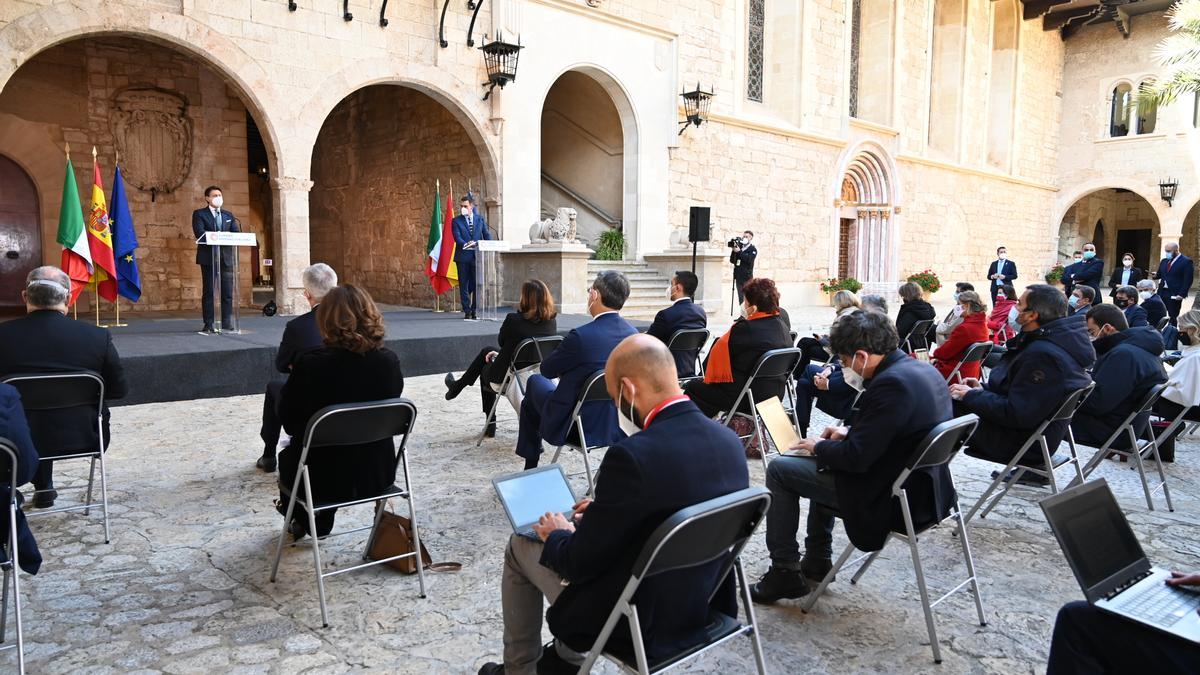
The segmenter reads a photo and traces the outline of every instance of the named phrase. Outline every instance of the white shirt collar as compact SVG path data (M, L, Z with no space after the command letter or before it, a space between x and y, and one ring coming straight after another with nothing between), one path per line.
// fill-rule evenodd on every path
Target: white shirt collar
M598 314L592 317L592 321L598 319L603 316L610 314L619 314L618 310L610 310Z
M684 301L691 301L692 299L686 295L682 297L677 299L673 302L673 304L677 304Z

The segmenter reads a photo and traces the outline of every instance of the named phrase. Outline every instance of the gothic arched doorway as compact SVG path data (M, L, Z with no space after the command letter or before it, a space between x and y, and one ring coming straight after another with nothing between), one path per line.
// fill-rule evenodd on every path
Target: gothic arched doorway
M22 305L21 294L27 274L41 264L41 243L38 195L35 184L22 167L4 155L0 155L0 310Z
M895 278L894 237L892 220L893 204L893 189L884 163L876 153L865 151L855 156L846 168L841 185L838 263L838 278L852 277L863 283L865 289L873 284L885 286L889 294Z

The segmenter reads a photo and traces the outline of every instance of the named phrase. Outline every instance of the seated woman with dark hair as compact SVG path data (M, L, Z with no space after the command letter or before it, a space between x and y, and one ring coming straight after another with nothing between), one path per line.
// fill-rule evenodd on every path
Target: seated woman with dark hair
M482 377L480 389L484 416L488 414L498 393L497 388L502 382L519 344L528 338L554 335L557 331L555 305L550 290L544 282L536 279L524 281L518 311L507 315L499 330L498 339L499 347L491 346L484 347L457 381L450 372L444 377L447 390L445 398L452 401L465 388L472 385ZM492 438L495 434L495 421L487 426L486 435Z
M281 493L275 508L286 515L287 497L283 490L294 490L306 428L314 413L329 405L375 401L402 396L404 384L398 356L384 346L385 325L375 303L365 291L347 283L330 291L316 308L316 323L323 339L323 347L303 355L295 364L281 394L279 410L283 427L291 437L291 443L278 454L278 465ZM345 501L378 493L394 483L396 470L395 442L391 438L360 445L341 445L310 448L307 461L314 502ZM290 527L292 535L298 539L309 533L308 514L298 502ZM333 529L334 509L316 513L317 536L323 536Z
M935 329L932 324L924 336L918 335L911 336L911 343L905 343L906 338L910 338L910 334L917 323L926 320L933 320L937 317L934 308L924 299L921 287L913 282L907 282L899 287L898 293L902 302L896 318L896 325L898 336L902 342L900 348L910 352L916 349L931 347L935 339Z
M779 293L773 281L766 278L753 278L743 286L745 317L737 319L729 330L715 342L706 359L703 381L695 380L688 385L685 392L705 414L711 417L722 411L728 411L752 374L761 356L768 350L791 347L791 339L782 321L777 319L779 312ZM762 401L772 396L783 397L786 377L759 379L752 388L755 401ZM743 403L745 412L750 412L748 401Z
M935 349L932 363L947 380L965 356L970 347L976 343L989 341L986 320L986 306L982 304L979 294L974 291L965 291L958 294L958 302L961 309L961 321L953 330L946 341ZM964 365L959 372L960 378L979 378L981 374L980 361Z
M1003 346L1010 339L1016 335L1017 331L1013 326L1016 314L1016 309L1019 299L1014 288L1011 284L1006 283L1001 286L996 295L995 305L987 321L987 326L991 334L991 339L994 344Z

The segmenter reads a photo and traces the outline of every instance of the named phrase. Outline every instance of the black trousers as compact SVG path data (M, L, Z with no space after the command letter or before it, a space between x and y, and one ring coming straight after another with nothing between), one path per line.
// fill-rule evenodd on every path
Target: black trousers
M220 271L220 283L222 328L229 328L232 322L233 306L233 275L232 266L222 263ZM213 265L201 263L202 283L202 305L203 321L205 326L213 326L215 314L214 310Z
M32 480L35 490L53 489L53 454L40 459L39 463ZM104 438L104 448L105 452L109 446L111 439L109 428L110 413L107 408L103 410L102 421L102 426ZM73 454L78 451L63 451L57 454L64 455ZM94 451L94 445L92 448L84 451Z
M277 509L281 515L285 515L289 497L284 493L284 488L291 491L298 472L300 456L303 446L299 439L295 440L278 453L278 467L280 490L280 497ZM332 531L336 513L336 509L329 509L315 513L317 531L316 536L323 536ZM307 510L303 504L303 483L301 483L297 497L297 502L292 515L293 522L298 521L306 534L313 535L309 531ZM314 497L314 503L318 502Z
M475 263L473 261L469 263L457 265L461 305L464 314L474 314L476 310L476 286Z
M735 275L734 280L734 286L735 284L739 304L743 304L744 300L743 287L752 277L739 277Z
M1162 294L1160 297L1166 307L1170 322L1173 325L1177 325L1176 321L1181 311L1183 300L1173 300L1170 296L1170 292L1167 294Z
M472 361L459 379L465 386L473 386L478 380L480 387L482 410L486 416L498 395L489 384L500 384L503 380L507 368L495 362L487 363L486 358L487 354L494 351L499 352L498 347L488 346L482 349Z
M275 457L277 447L281 433L282 424L278 411L278 404L282 389L287 379L276 379L268 383L265 391L260 437L264 443L264 449L263 456L268 457Z
M1183 406L1165 398L1160 398L1156 403L1153 409L1154 413L1161 418L1168 421L1172 420L1184 410ZM1174 440L1189 426L1186 422L1181 424L1169 437L1162 439L1158 442L1160 454L1164 460L1174 461ZM1192 407L1184 417L1185 421L1200 421L1200 408Z
M1103 673L1128 673L1141 672L1151 663L1150 670L1158 674L1194 673L1200 661L1200 646L1105 612L1082 600L1065 604L1058 613L1053 632L1046 675L1065 675Z

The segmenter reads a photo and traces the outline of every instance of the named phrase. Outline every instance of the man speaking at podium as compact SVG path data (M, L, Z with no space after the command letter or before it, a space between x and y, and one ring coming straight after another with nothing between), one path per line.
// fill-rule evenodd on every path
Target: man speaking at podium
M198 239L207 232L239 232L238 221L231 213L222 209L223 199L221 188L214 185L206 188L204 192L206 207L195 210L192 215L193 235ZM214 327L214 276L212 247L200 242L197 247L196 262L201 266L202 278L202 307L204 324L201 332L207 334L217 333ZM233 271L236 248L229 246L220 246L221 327L227 328L232 324L233 302Z
M452 220L452 232L456 245L454 260L457 267L461 304L465 320L475 320L477 305L475 257L478 241L491 239L485 219L475 212L473 199L469 194L461 199L461 214Z

